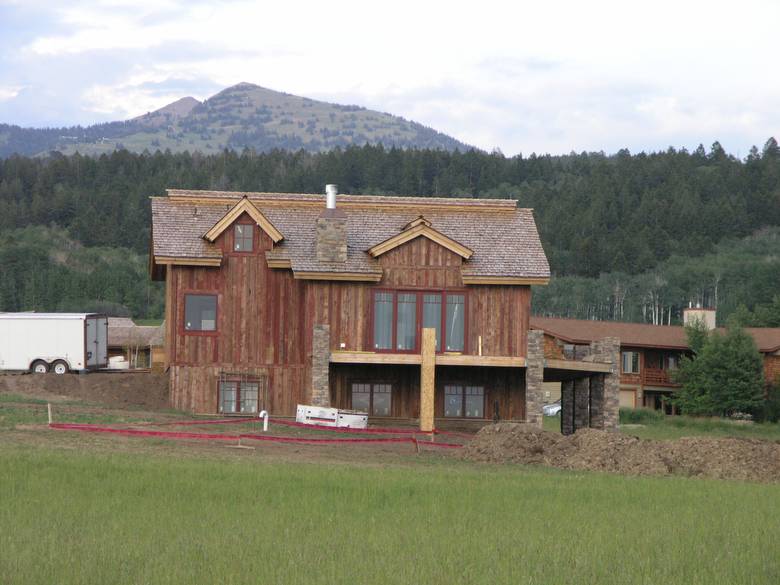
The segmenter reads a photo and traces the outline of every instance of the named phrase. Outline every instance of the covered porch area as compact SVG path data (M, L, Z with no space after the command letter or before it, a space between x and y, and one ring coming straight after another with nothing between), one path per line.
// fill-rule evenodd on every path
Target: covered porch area
M432 364L424 364L422 354L386 354L354 352L332 352L329 359L329 401L331 406L366 411L373 420L388 419L424 419L425 397L429 393L433 419L437 428L460 426L477 427L494 420L508 420L521 422L526 420L525 379L525 360L521 358L508 358L480 360L480 356L436 355Z

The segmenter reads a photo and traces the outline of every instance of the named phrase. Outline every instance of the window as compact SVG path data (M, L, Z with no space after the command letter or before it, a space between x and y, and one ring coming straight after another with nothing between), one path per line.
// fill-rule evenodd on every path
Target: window
M374 291L373 344L375 350L386 351L392 350L407 352L419 351L419 331L423 328L433 328L436 332L436 352L446 351L461 352L465 351L466 297L465 293L456 293L397 291Z
M622 352L622 373L639 373L639 352Z
M432 328L436 330L436 352L441 351L441 323L442 317L441 298L441 294L423 294L423 319L422 328Z
M484 418L484 387L480 386L472 386L456 384L449 384L444 387L445 395L444 416L451 418L461 417L472 418Z
M374 299L374 345L375 349L384 350L388 350L392 349L393 340L393 294L386 292L376 292Z
M258 410L259 382L255 381L223 381L219 382L219 413L256 413Z
M666 369L669 370L674 370L678 368L679 357L676 355L668 355L667 358Z
M187 331L216 331L216 321L217 299L216 295L188 294L185 297L185 320L184 329Z
M351 388L352 398L352 409L368 413L372 416L391 416L392 394L392 385L388 383L353 383Z
M414 293L398 293L397 298L397 339L396 350L409 351L416 349L417 314L416 309L417 295Z
M234 227L234 251L241 252L253 252L253 239L254 233L253 226L248 224L236 224Z
M465 301L465 295L461 294L447 294L447 304L446 351L464 351L464 346Z

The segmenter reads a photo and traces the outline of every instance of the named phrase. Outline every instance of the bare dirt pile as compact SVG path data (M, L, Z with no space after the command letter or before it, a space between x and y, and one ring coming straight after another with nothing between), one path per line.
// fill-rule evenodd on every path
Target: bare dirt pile
M463 450L462 457L474 461L503 463L538 464L576 470L590 470L635 475L680 475L771 482L780 481L780 443L753 439L692 437L668 441L645 440L630 436L591 429L583 429L573 435L567 436L541 430L530 425L511 423L501 423L484 427Z
M168 376L163 374L144 373L90 373L85 375L73 374L60 375L48 374L0 375L0 393L6 393L41 398L54 401L75 400L98 403L120 408L129 407L156 410L168 407Z

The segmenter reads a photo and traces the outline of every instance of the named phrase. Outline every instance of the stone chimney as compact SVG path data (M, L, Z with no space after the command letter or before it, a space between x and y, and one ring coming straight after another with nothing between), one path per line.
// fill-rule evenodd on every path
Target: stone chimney
M317 259L319 262L342 263L347 260L347 215L336 206L337 186L330 184L326 186L326 206L317 219L316 248Z
M702 308L698 306L696 307L688 307L683 310L683 322L685 326L691 325L695 322L700 322L704 324L707 330L714 330L716 327L716 310L709 308Z

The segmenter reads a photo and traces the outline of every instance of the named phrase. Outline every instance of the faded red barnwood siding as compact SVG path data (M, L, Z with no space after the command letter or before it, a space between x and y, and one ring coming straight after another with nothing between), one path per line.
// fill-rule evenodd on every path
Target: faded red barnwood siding
M266 377L267 396L260 406L277 415L294 415L296 404L308 401L311 384L312 331L315 324L330 324L331 349L372 351L372 290L376 288L401 288L413 290L463 290L468 296L467 353L478 354L478 339L481 334L484 356L526 356L525 336L530 318L530 286L463 286L461 275L462 258L426 238L417 238L379 257L385 275L380 283L295 280L291 270L267 268L264 252L274 245L269 237L257 229L253 253L233 253L233 229L227 229L218 241L225 255L221 268L168 266L166 280L166 343L171 375L171 399L173 407L196 412L212 413L217 411L217 387L220 371ZM486 412L492 412L493 400L499 400L504 418L519 418L524 404L523 373L493 368L458 374L468 381L476 376L486 387ZM184 295L188 293L211 293L217 295L217 331L213 333L184 332ZM403 368L389 367L378 375L373 367L374 377L397 376L398 397L393 403L400 416L417 416L419 368L413 368L415 374L403 373ZM332 380L334 404L344 405L347 377ZM437 394L439 390L440 372L451 368L438 368L437 373Z

